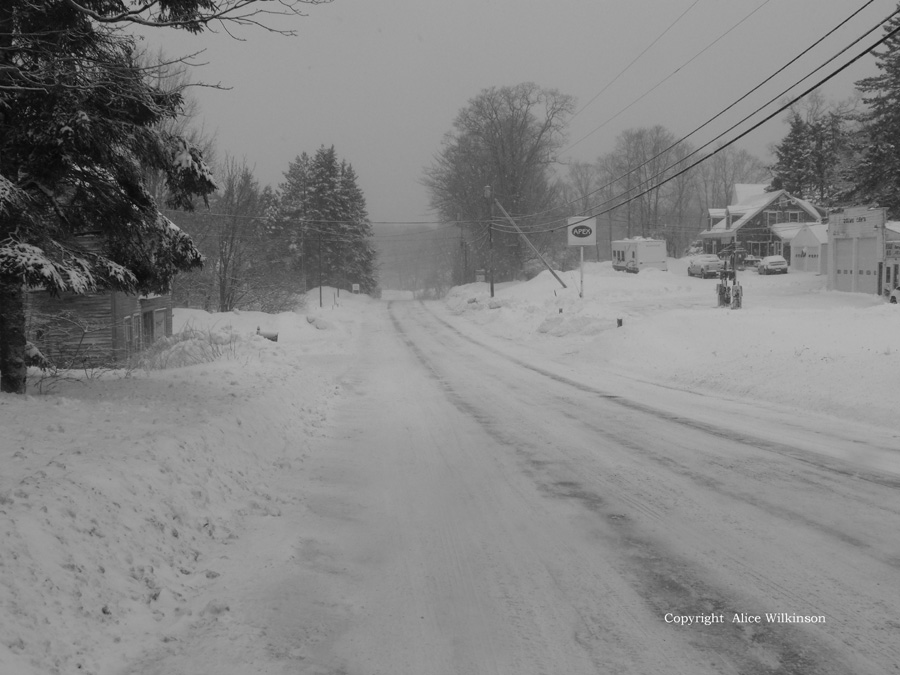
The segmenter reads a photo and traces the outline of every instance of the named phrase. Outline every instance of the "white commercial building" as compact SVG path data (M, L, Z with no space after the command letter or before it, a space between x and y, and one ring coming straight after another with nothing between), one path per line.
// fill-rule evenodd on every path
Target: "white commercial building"
M900 284L900 223L887 222L885 208L852 207L829 214L828 237L828 288L832 290L878 294L886 296Z

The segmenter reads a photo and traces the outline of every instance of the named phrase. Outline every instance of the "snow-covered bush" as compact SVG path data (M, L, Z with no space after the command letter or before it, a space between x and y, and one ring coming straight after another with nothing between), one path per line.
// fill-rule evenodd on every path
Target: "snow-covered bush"
M138 365L146 370L158 370L182 367L226 359L237 359L238 344L244 340L243 336L229 327L222 329L197 329L188 327L183 331L169 337L161 338L137 355Z

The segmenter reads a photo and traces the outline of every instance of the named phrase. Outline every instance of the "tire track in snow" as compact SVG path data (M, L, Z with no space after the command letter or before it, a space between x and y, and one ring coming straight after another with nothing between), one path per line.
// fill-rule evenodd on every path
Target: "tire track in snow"
M541 487L550 495L580 501L588 509L605 517L616 528L618 543L623 546L632 562L636 562L634 575L646 600L660 611L677 605L692 612L702 613L740 607L742 601L702 581L688 563L676 561L655 542L645 539L627 516L608 513L601 497L584 486L581 480L544 480ZM766 626L749 629L737 626L723 639L722 630L700 630L712 650L722 654L727 654L734 664L741 664L742 672L817 673L836 673L855 672L848 666L842 665L834 652L823 644L810 643L809 637ZM454 334L507 360L560 383L597 396L633 411L646 414L733 442L763 449L773 449L783 455L793 448L766 441L759 443L743 435L661 411L555 374L502 353L464 335L430 312L428 316L452 330ZM792 598L807 607L804 598L741 562L737 557L729 556L730 566L738 572L754 578L759 586L769 588L772 594L782 598ZM659 519L662 512L645 506L639 499L629 499L620 479L616 493L620 499L650 518ZM626 447L644 452L645 448L623 437L609 434L592 424L592 430ZM418 357L439 379L444 380L420 349L405 338ZM871 648L889 658L897 655L891 650L885 651L876 643L869 643ZM424 327L430 328L417 313L413 318ZM609 480L601 476L593 476L603 484L609 484ZM464 403L465 410L477 410L472 404ZM401 328L392 311L392 320ZM816 463L817 468L833 469ZM430 336L440 339L430 330ZM683 535L691 532L683 528Z
M860 470L855 466L802 450L790 445L735 431L731 429L676 414L612 393L545 369L496 349L467 335L429 309L421 301L417 304L426 311L429 317L449 330L459 338L515 364L578 390L601 398L617 405L708 434L715 437L790 457L795 460L840 474L891 488L900 489L900 477ZM897 448L878 448L895 452ZM849 443L855 443L854 439L844 439Z
M576 602L573 606L580 618L580 625L574 629L574 639L590 656L595 668L601 673L611 665L606 659L610 656L602 648L612 632L632 642L637 635L637 644L643 645L640 649L624 646L635 663L649 663L654 672L680 673L684 675L698 675L705 672L718 672L699 665L683 668L669 646L668 650L661 649L659 645L663 636L658 629L648 627L645 615L635 609L634 602L625 597L619 587L612 583L589 561L583 561L578 551L561 541L560 546L565 554L561 556L567 563L576 565L578 569L574 576L584 586L578 600L598 596L603 598L602 614L594 607ZM446 397L459 411L475 420L495 441L520 453L524 444L520 438L502 431L496 420L483 412L460 395L420 347L411 339L392 310L392 303L388 303L390 317L399 337L442 389ZM559 573L548 567L547 572L555 579L560 580ZM616 617L615 626L603 618ZM622 672L645 672L628 668ZM597 499L596 507L601 509L602 500ZM627 663L623 661L620 665L627 668ZM514 599L507 595L507 601Z

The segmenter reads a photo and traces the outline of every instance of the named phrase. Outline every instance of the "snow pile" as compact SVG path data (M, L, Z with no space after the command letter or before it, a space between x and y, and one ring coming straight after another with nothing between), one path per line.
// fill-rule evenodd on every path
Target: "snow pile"
M671 306L690 306L709 301L698 297L697 288L690 278L682 278L651 268L636 275L617 272L607 263L585 263L584 297L579 297L580 275L578 271L557 273L565 284L565 288L546 270L527 282L495 284L495 298L490 298L489 283L477 283L453 288L445 299L450 310L485 326L490 326L493 332L512 338L534 333L563 337L574 335L594 336L616 325L619 319L636 317ZM501 311L481 313L484 309L497 309Z
M153 370L115 371L88 382L71 376L56 383L49 396L0 395L0 532L0 674L41 675L48 673L114 673L143 650L167 643L189 623L212 621L229 608L216 587L222 550L238 536L247 517L278 517L289 495L270 488L278 475L301 466L310 444L315 442L340 391L335 356L344 354L358 334L358 313L335 305L326 314L333 330L319 331L301 314L264 315L256 312L217 314L176 309L175 330L188 329L188 335L155 346ZM278 343L255 334L257 330L278 332Z
M687 260L670 260L668 273L649 268L636 275L613 271L610 263L585 264L584 297L579 297L579 271L562 273L565 289L547 272L523 283L496 284L494 299L489 298L489 285L480 283L454 288L445 300L449 311L493 335L524 344L550 357L576 365L584 373L594 373L600 382L604 371L719 395L750 398L796 409L897 427L895 385L900 378L900 310L871 295L825 291L825 276L799 272L776 276L760 276L750 270L737 274L744 291L744 307L738 311L716 307L716 281L687 277Z

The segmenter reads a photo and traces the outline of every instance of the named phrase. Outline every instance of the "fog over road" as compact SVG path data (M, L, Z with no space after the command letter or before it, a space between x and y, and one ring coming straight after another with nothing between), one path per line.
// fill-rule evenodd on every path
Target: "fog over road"
M852 444L870 468L891 442L844 423L824 428L773 409L726 401L576 369L466 328L439 303L397 302L367 304L355 348L343 363L341 403L329 421L325 439L309 450L296 491L303 497L303 512L260 522L258 551L270 550L273 538L283 542L283 560L261 560L244 588L238 580L227 620L186 638L164 658L152 658L141 674L172 672L203 654L211 673L251 672L236 663L254 652L254 672L411 675L581 673L715 673L880 674L895 672L900 661L900 553L896 528L900 511L900 477L836 459ZM236 556L223 578L237 579L247 560ZM253 626L260 638L247 643L236 623Z
M802 448L823 443L820 431L791 430L791 442L781 442L657 408L635 389L627 397L563 374L553 378L553 364L528 364L466 338L437 315L441 307L394 301L382 315L373 312L362 350L342 382L353 391L337 420L340 436L319 454L322 489L310 506L323 518L333 519L333 548L308 554L343 577L340 594L347 604L338 629L309 657L332 673L886 673L900 663L897 520L900 510L897 478L868 471L857 475ZM761 434L779 424L759 419ZM747 407L744 419L762 414L759 409ZM683 407L704 405L695 395ZM670 390L664 398L686 396Z

